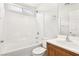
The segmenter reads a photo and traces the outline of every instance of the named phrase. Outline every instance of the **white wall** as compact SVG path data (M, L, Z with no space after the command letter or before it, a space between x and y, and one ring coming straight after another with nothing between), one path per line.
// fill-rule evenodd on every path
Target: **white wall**
M39 12L37 18L38 16L38 21L40 25L42 37L46 37L51 38L56 37L54 36L58 35L58 26L57 13L57 5L55 4L44 4L44 5L39 7L38 10ZM55 16L56 16L56 17L55 18Z
M57 4L53 4L49 3L51 4L47 3L49 4L42 4L36 9L38 10L37 17L38 22L40 25L39 24L40 28L42 37L45 37L52 38L56 36L57 36L59 31L58 26L57 13Z
M56 12L53 11L49 12L51 11L43 12L39 11L37 14L37 18L40 28L41 37L45 37L52 38L57 36L59 31L57 30L59 30L58 27L57 12L55 11ZM51 7L50 6L50 8L51 8ZM55 10L56 10L56 9L55 8Z
M58 24L57 15L55 15L57 14L53 15L50 13L45 13L45 17L44 22L45 20L44 27L45 29L44 30L45 34L44 32L45 37L49 37L52 38L57 36L58 34ZM52 11L52 13L53 13L53 12Z
M4 16L5 11L4 10L4 4L2 3L0 3L0 40L3 40L3 36L2 38L3 34L3 28Z

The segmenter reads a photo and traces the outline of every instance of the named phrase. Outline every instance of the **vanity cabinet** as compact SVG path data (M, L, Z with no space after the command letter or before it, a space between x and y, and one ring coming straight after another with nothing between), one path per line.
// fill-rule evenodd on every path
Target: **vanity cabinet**
M53 44L47 43L47 50L48 56L79 56L79 54L77 54L73 52L72 52L60 47Z

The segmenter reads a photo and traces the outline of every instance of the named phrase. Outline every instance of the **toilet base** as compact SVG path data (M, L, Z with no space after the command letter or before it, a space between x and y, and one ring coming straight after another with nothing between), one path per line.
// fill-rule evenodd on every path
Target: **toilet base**
M40 54L32 54L32 56L44 56L46 54L44 53Z

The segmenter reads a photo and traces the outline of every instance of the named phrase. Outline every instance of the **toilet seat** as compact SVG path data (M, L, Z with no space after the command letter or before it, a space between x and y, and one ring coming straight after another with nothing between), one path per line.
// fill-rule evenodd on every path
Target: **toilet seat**
M35 54L41 54L45 52L46 50L46 49L42 47L38 47L32 50L34 51L31 51Z

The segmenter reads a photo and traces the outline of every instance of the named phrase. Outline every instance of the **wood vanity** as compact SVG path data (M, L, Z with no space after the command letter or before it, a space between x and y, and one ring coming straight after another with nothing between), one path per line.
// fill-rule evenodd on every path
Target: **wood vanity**
M54 44L48 43L47 44L47 52L48 56L79 56L79 54L76 53L66 49L62 48L61 47Z

